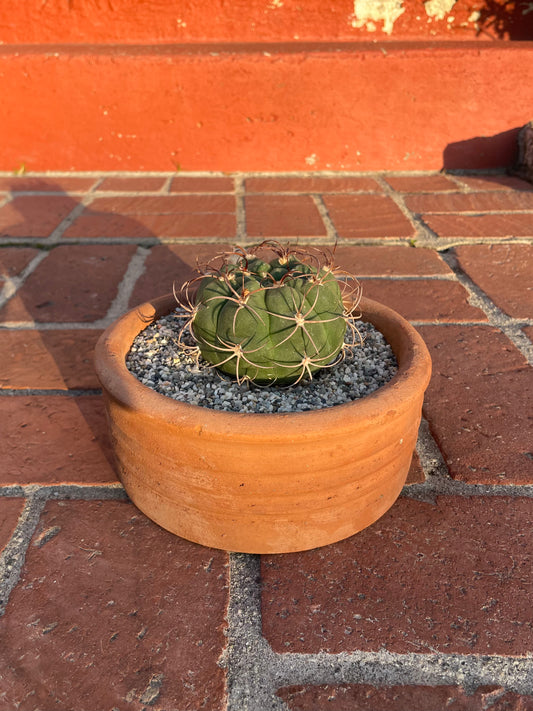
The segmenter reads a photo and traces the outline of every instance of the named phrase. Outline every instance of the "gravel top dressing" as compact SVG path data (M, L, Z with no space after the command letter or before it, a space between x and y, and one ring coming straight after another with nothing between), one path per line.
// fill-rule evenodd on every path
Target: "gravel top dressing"
M388 382L397 373L397 362L390 346L379 331L370 324L358 321L357 326L363 343L347 350L345 360L331 368L325 368L313 375L313 379L289 386L277 386L259 387L245 383L241 384L222 376L202 359L198 361L178 345L178 335L184 322L179 313L173 313L149 325L135 339L126 360L127 367L142 383L159 393L177 400L217 410L253 413L293 412L321 409L349 402L368 395Z

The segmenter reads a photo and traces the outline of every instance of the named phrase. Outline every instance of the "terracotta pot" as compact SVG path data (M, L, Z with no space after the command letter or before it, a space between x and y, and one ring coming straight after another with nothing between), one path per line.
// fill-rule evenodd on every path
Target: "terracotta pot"
M414 328L394 311L365 298L361 302L362 317L380 330L393 348L400 369L391 381L370 395L354 402L320 410L297 413L255 414L223 412L175 401L141 384L127 369L124 360L136 335L152 321L168 313L177 305L170 294L131 310L103 333L96 347L96 368L103 390L119 476L133 503L156 523L182 537L214 548L251 553L280 553L314 548L346 538L373 523L393 504L405 483L417 437L424 392L430 379L431 361L425 344Z

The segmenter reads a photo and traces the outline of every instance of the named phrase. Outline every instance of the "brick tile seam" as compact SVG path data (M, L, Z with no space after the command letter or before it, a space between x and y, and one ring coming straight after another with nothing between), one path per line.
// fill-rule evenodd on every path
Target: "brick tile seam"
M129 302L135 286L138 280L145 271L145 262L150 251L139 245L134 255L131 258L124 274L117 288L117 293L109 307L105 317L100 321L103 323L111 323L128 310L129 306Z
M332 220L329 214L329 212L324 202L322 194L312 194L311 196L322 221L325 227L327 236L326 238L329 243L333 242L336 245L339 241L339 236Z
M18 331L33 330L37 331L58 330L98 330L106 327L109 323L108 317L89 322L43 322L21 321L7 321L0 323L0 331L16 330ZM448 321L432 319L431 320L413 319L408 321L415 327L424 326L434 326L444 328L448 326L494 326L486 320L474 320ZM517 329L533 326L533 318L515 318L509 317L509 321L508 328Z
M517 319L510 317L502 310L494 302L466 273L460 266L455 252L441 253L442 258L454 272L459 282L467 292L469 296L468 300L471 305L480 309L487 316L488 324L499 329L508 338L524 357L529 364L533 367L533 347L530 341L517 324Z
M533 657L507 657L500 655L470 655L417 652L402 654L384 651L374 652L359 651L335 653L275 653L262 635L261 606L260 556L244 554L230 554L230 594L228 612L228 646L224 663L227 670L227 711L254 711L270 709L281 711L288 707L275 695L278 688L299 684L309 685L350 683L377 686L419 686L461 685L467 693L472 693L480 686L497 685L520 694L533 694Z
M339 238L335 239L325 236L310 235L306 236L282 235L270 235L264 239L276 239L283 242L292 241L301 246L306 244L332 246L336 244L340 247L379 246L384 247L397 246L430 249L440 254L454 247L469 245L502 245L533 244L533 237L481 237L477 236L451 237L438 237L434 232L429 238L419 235L408 237ZM59 242L50 243L48 237L29 238L25 237L12 237L6 242L0 242L0 247L33 248L48 250L56 246L89 245L96 246L125 245L136 245L148 248L159 245L179 245L218 244L232 242L245 246L257 245L258 239L246 237L238 238L237 229L235 238L214 236L208 237L187 236L175 237L142 238L120 237L104 237L62 238Z
M414 237L406 238L408 242L415 240L423 241L428 244L433 244L434 241L431 234L426 233L417 215L406 206L405 201L405 196L391 187L382 175L374 177L376 181L382 187L383 193L387 196L394 202L401 212L411 225L414 233Z
M88 191L82 198L73 208L70 212L57 226L51 233L46 240L47 245L59 243L64 233L73 222L82 214L85 209L94 199L92 194Z
M24 508L11 538L0 554L0 616L3 615L11 593L18 583L25 560L29 543L39 522L41 514L46 502L45 498L39 497L34 490L26 500Z
M236 176L234 179L235 207L236 223L236 241L240 246L246 238L246 220L245 197L245 181L243 177Z
M26 267L22 271L18 276L11 277L7 277L0 293L0 308L2 308L16 293L30 275L48 255L48 251L42 250L40 253L36 254Z

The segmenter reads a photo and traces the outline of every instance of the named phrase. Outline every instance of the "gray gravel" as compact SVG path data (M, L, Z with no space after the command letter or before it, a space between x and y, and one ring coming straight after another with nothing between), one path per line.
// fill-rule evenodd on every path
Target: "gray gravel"
M203 360L198 361L178 346L177 337L183 322L182 317L176 312L158 320L141 332L134 341L126 361L128 369L144 384L162 394L177 400L217 410L256 413L292 412L321 409L348 402L366 396L389 381L397 371L397 363L391 348L381 333L368 323L357 322L357 327L363 339L363 343L348 350L344 361L332 368L323 369L314 375L312 380L287 387L273 386L259 388L246 383L239 385L234 381L223 377Z

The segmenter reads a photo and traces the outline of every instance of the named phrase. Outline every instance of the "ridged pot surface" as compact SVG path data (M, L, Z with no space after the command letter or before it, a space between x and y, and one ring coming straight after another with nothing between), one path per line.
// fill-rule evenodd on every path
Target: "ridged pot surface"
M250 414L218 411L172 400L143 385L127 369L124 361L134 339L150 322L171 312L177 304L171 294L146 303L124 315L101 335L96 348L96 368L103 390L119 476L131 500L156 523L182 537L207 546L246 553L278 553L310 549L344 539L374 522L393 504L405 483L420 424L423 395L430 379L431 361L425 344L414 328L394 311L365 298L360 303L363 318L382 332L398 359L399 370L390 382L365 398L326 409L296 413Z

